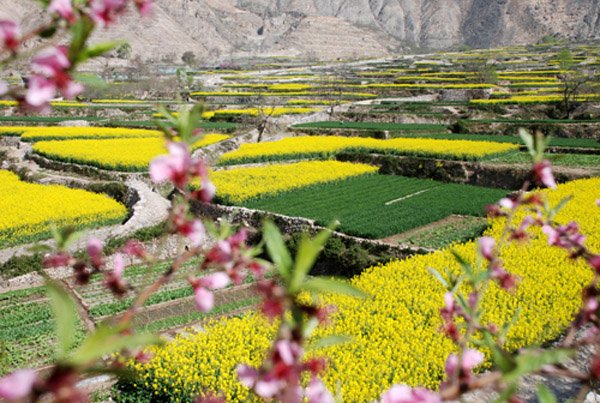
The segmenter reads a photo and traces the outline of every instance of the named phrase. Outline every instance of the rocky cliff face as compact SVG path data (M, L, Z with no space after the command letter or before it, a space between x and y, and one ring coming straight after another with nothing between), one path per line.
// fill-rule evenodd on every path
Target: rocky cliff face
M113 34L101 33L100 37L115 36L128 38L135 52L146 58L170 54L179 58L184 51L191 50L204 59L222 60L234 56L261 54L281 54L328 59L385 55L392 52L411 47L426 49L443 49L460 43L476 47L486 47L533 42L545 35L556 34L572 39L583 40L600 36L600 0L157 0L155 18L140 22L137 17L129 17ZM24 19L31 23L38 17L33 0L0 0L0 15ZM31 1L31 8L24 5L25 1Z

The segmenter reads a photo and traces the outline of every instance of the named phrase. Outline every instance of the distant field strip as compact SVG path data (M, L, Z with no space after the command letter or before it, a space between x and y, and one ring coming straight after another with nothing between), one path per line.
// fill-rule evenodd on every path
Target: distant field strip
M476 160L486 156L497 155L520 148L517 144L482 141L452 140L439 140L419 138L398 138L387 140L381 140L369 138L334 136L298 136L300 137L286 138L278 141L248 144L244 144L237 150L223 155L220 162L226 164L280 160L299 158L326 158L340 152L347 151L352 151L388 153L403 155L411 155L455 159Z
M288 164L280 164L257 167L241 168L212 172L211 177L217 188L217 195L220 200L227 203L239 203L252 198L263 197L319 183L338 181L352 176L363 175L377 172L378 168L363 164L358 164L334 161L313 161Z
M162 137L162 132L155 130L120 128L95 127L43 126L2 126L0 129L0 135L20 135L24 141L34 141L51 140L72 139L133 138Z
M486 205L495 202L507 193L502 190L455 184L446 184L433 181L395 176L377 175L367 175L347 179L340 182L317 185L294 190L275 196L252 199L242 204L247 207L293 216L298 216L313 219L322 224L326 224L337 218L341 223L340 230L349 234L376 239L384 238L443 219L453 214L476 216L481 216Z
M30 242L49 237L51 233L51 228L53 224L60 226L70 225L76 228L85 228L120 223L127 216L127 208L110 197L78 189L71 189L63 186L53 185L42 185L23 182L13 173L6 171L0 170L0 227L0 247L21 243Z
M48 158L64 162L90 165L109 170L130 171L138 172L147 170L150 162L156 156L167 153L164 139L160 137L152 137L148 138L135 138L92 140L41 141L33 145L34 152ZM229 138L229 136L220 134L208 134L195 144L194 148L207 146Z

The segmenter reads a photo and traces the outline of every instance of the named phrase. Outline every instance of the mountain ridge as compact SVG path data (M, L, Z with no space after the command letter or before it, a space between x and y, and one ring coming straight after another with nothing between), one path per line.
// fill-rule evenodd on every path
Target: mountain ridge
M318 59L355 58L384 56L404 50L413 49L441 50L460 45L483 48L536 42L545 35L554 35L573 40L586 40L600 37L600 0L430 0L156 0L154 17L141 22L133 13L112 30L98 33L97 39L124 38L130 42L134 53L143 57L157 59L168 57L179 59L184 52L193 51L200 60L217 61L242 56L267 55L286 55ZM42 15L34 8L13 0L0 0L0 15L33 24Z

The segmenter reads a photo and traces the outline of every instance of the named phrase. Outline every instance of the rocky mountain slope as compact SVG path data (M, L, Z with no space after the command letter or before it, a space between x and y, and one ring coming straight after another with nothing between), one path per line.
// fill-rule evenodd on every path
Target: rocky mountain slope
M443 49L459 44L482 47L534 42L545 35L554 34L573 39L583 40L600 36L600 0L312 0L156 0L155 17L141 22L134 16L129 17L112 33L100 33L101 37L125 37L130 41L136 54L155 59L167 54L179 58L183 52L191 50L204 60L225 60L232 56L249 56L257 54L282 55L294 55L311 58L329 59L386 55L391 52L409 48L432 49ZM40 17L33 0L0 0L0 14L24 20L31 24Z

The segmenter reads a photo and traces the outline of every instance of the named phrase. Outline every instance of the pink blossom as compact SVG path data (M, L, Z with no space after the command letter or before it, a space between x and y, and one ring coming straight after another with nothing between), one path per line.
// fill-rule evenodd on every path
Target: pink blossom
M40 108L47 104L55 95L57 91L61 92L65 98L72 99L83 90L83 86L73 80L69 71L72 65L68 58L68 49L64 46L60 46L44 50L34 57L32 61L32 70L34 74L30 79L28 92L25 98L27 104L35 108Z
M144 17L151 15L153 8L153 0L135 0L135 4L140 14Z
M588 262L596 272L600 272L600 255L593 255L588 258Z
M222 272L218 272L204 277L199 280L200 284L205 287L213 290L225 288L230 282L229 276Z
M230 262L232 258L232 249L230 243L226 241L222 240L217 242L211 249L207 254L207 258L210 262L222 264Z
M127 2L126 0L91 0L92 19L100 26L104 28L114 21L117 16L125 10Z
M476 350L472 349L467 349L463 354L461 367L462 375L467 377L471 374L472 370L478 366L484 361L484 357L482 353ZM459 357L455 354L450 354L446 360L445 369L446 374L449 378L455 375L457 370L459 366Z
M254 388L257 395L266 399L271 398L281 391L281 389L285 387L285 383L281 380L273 376L266 376L258 379Z
M194 197L199 200L205 203L211 202L214 197L216 193L216 188L214 184L209 180L203 177L202 182L201 189L194 191Z
M494 238L487 236L479 238L479 252L486 260L491 261L495 260L494 251L496 243Z
M229 236L228 242L231 246L233 248L238 248L243 244L246 242L248 235L248 231L244 228L242 228L235 234L230 237Z
M237 365L236 371L239 381L245 386L249 388L253 388L258 378L258 372L253 368L247 365Z
M33 390L34 385L37 380L37 376L35 371L30 369L26 369L24 370L18 370L0 379L0 398L10 400L18 400L26 398Z
M276 344L276 350L279 355L279 357L283 363L289 366L295 364L295 358L298 354L299 347L294 343L293 343L288 340L279 340Z
M119 296L123 296L127 291L128 284L123 278L123 274L125 267L125 265L122 254L116 254L113 261L113 268L112 272L106 275L105 285L116 295Z
M507 197L503 198L497 203L502 207L503 207L507 209L513 209L515 206L515 202L511 199Z
M442 402L441 397L437 394L426 389L419 388L413 389L405 385L394 385L382 395L382 403L438 403Z
M313 378L310 382L308 386L305 391L305 395L309 403L334 403L335 400L333 396L323 383L322 381L317 378Z
M72 3L72 0L52 0L48 8L48 13L56 13L62 18L69 22L71 24L75 23L76 19Z
M445 371L447 375L449 378L453 376L456 372L458 368L459 360L457 355L455 354L450 354L447 359L445 365Z
M122 278L125 266L124 259L123 261L123 257L121 254L117 254L114 256L113 263L113 275L117 278L121 279Z
M596 204L599 208L600 206L600 199L597 199L596 202Z
M103 246L102 241L95 237L92 237L87 240L86 250L89 257L93 265L97 268L101 267L103 264L102 256L103 252Z
M477 350L471 349L467 349L463 355L462 368L466 371L470 371L481 364L484 360L484 355Z
M584 302L584 311L592 313L598 310L599 304L598 300L596 296L589 296Z
M214 306L214 294L207 289L203 287L196 287L194 291L195 295L194 299L199 310L203 312L209 312Z
M20 33L20 29L18 25L13 21L9 20L0 20L0 40L5 48L13 52L16 51L20 44L20 39L19 41Z
M204 226L200 220L190 220L192 221L187 221L177 227L179 233L184 236L190 241L192 246L195 247L200 246L204 242L205 238L205 230Z
M548 160L544 160L533 165L533 172L535 177L537 181L541 183L545 186L552 189L556 189L557 186L553 175L552 170L551 164Z
M37 74L43 75L47 77L54 77L60 74L65 70L71 67L71 63L68 58L68 51L66 47L61 46L46 49L37 54L32 60L32 71Z
M559 242L559 233L551 226L546 224L542 226L542 229L543 233L547 236L548 240L548 244L552 246L558 244Z
M62 267L70 265L73 259L72 256L65 253L56 253L58 254L53 254L45 256L42 263L43 267L48 268L53 268Z
M491 278L497 280L501 288L508 290L512 290L516 285L516 278L509 273L499 264L493 264L491 268Z
M138 241L131 239L130 238L125 245L122 250L123 252L124 253L128 255L133 256L140 258L144 258L146 255L146 251L144 245Z
M168 180L172 182L178 188L183 189L189 182L189 172L192 165L192 161L189 149L187 145L183 143L168 142L167 147L169 151L169 155L160 156L153 159L150 165L150 174L151 178L155 183L159 183Z
M2 96L9 92L9 86L7 82L0 80L0 96Z
M28 90L25 99L26 103L33 108L43 108L45 106L55 97L57 88L52 81L42 76L34 75L29 78L28 85Z

